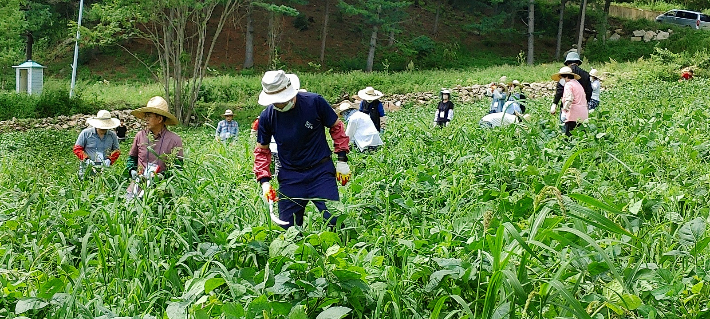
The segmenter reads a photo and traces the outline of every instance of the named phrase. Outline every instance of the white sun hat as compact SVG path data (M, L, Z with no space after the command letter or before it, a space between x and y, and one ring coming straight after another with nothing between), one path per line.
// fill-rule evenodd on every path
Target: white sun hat
M300 79L294 74L287 74L282 70L275 71L266 71L261 81L262 87L262 91L259 96L258 103L263 106L267 106L276 103L282 103L287 102L295 97L299 91L300 87Z
M96 117L92 117L86 120L87 124L91 125L93 127L100 129L112 129L120 125L120 121L116 118L111 117L110 111L105 110L101 110L97 113Z
M358 96L362 99L368 101L373 101L378 99L384 96L384 94L380 91L376 90L372 87L366 87L366 88L359 91L358 92Z
M145 113L152 113L160 115L166 117L165 125L175 125L179 123L176 117L170 113L167 102L165 99L159 96L155 96L148 101L146 106L135 110L130 113L137 118L142 119L145 117Z
M347 101L342 101L344 102L340 103L338 110L339 110L339 113L345 111L349 109L355 109L355 107L351 103Z
M228 108L222 116L233 116L234 114L232 110L229 109Z

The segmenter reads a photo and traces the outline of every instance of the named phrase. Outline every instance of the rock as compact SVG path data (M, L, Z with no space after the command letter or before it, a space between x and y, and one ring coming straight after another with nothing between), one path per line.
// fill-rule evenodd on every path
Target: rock
M641 37L631 37L631 41L638 42L642 41L643 38Z
M669 38L670 34L668 32L660 31L659 31L654 40L665 40Z
M633 31L633 36L636 37L643 37L646 33L646 31L644 30L637 30Z
M618 33L614 33L610 38L609 36L609 41L617 41L622 38L621 37Z
M656 37L656 33L652 31L648 31L644 34L643 39L646 42L648 42Z
M614 32L618 34L623 34L623 29L618 28L620 29L615 29Z

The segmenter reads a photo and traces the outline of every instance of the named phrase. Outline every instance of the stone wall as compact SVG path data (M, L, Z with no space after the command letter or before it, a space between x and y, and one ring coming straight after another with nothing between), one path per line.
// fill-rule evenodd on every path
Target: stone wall
M609 9L609 16L618 18L631 19L644 19L654 21L657 16L664 12L660 12L640 9L630 8L625 7L621 6L611 5Z

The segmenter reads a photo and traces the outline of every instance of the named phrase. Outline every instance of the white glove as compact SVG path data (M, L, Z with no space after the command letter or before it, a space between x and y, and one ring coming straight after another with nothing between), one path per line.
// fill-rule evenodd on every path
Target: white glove
M553 103L552 103L550 107L550 114L554 115L555 114L557 109L557 105Z
M110 167L111 163L110 159L106 159L103 161L103 165L106 167Z
M351 172L349 166L347 163L348 162L338 161L336 165L336 180L341 183L342 186L346 185L348 182L351 176Z
M265 182L261 184L262 189L263 199L268 203L271 199L271 201L275 201L276 199L276 193L275 191L270 184L270 182Z
M91 166L95 163L90 159L88 158L84 160L84 162L87 166Z

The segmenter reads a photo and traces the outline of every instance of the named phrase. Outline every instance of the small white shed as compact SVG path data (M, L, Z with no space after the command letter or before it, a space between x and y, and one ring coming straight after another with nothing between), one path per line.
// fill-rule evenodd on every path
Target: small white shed
M43 88L43 70L45 67L31 60L29 60L21 64L13 67L16 71L16 92L19 93L35 94L40 95Z

